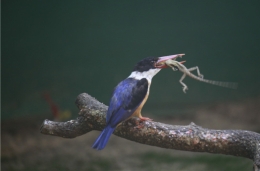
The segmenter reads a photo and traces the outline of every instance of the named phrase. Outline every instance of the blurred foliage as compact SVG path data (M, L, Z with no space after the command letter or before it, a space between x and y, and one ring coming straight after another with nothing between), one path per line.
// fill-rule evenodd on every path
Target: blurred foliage
M0 158L5 170L36 171L46 170L61 171L86 170L97 171L104 170L108 171L123 170L136 170L145 171L168 170L172 170L185 171L189 170L198 171L206 171L210 170L215 171L252 171L252 161L248 159L222 155L216 155L202 154L188 157L172 155L164 153L152 152L146 152L148 153L138 154L138 156L128 156L128 163L124 160L120 161L116 161L112 158L108 159L101 156L97 158L98 157L92 157L84 161L84 159L72 159L75 157L66 155L61 156L57 156L51 159L38 160L37 162L23 161L23 159Z
M159 106L165 103L173 105L183 103L193 104L218 101L237 100L247 97L260 96L259 61L260 47L260 13L259 9L260 1L255 0L249 1L170 1L74 1L34 1L2 0L2 114L2 118L30 115L51 115L50 109L42 96L43 92L48 91L61 110L69 110L76 115L77 110L73 103L79 93L86 92L107 105L113 89L117 83L128 76L136 62L148 56L162 56L179 53L185 53L186 67L199 66L205 78L214 80L238 82L239 86L237 90L232 90L205 84L187 78L185 82L189 88L187 94L183 94L181 87L178 81L182 74L169 70L163 70L154 78L149 99L146 106L146 110L155 105Z
M201 165L199 164L205 165L205 168L201 170L203 170L220 171L218 170L225 171L242 171L251 170L252 168L252 161L250 160L245 160L244 158L240 158L232 156L218 155L199 155L196 157L180 157L172 156L168 154L156 153L152 152L144 154L140 157L143 162L143 167L145 168L150 167L150 170L156 170L154 165L162 164L163 163L168 164L175 163L179 163L178 170L190 170L190 169L192 165L194 166L194 170L197 170L195 165Z

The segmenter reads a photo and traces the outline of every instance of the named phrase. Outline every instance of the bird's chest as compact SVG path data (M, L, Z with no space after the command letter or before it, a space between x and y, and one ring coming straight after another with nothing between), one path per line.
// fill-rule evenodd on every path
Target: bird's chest
M149 82L147 91L146 95L141 103L137 108L134 113L133 113L131 117L135 117L133 116L137 117L141 117L141 111L148 98L149 94L150 87L150 83Z

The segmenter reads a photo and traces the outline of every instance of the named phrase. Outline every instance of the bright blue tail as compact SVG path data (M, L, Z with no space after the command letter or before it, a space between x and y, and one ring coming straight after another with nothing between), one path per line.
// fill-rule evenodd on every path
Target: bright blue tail
M102 132L97 139L93 145L92 148L99 150L102 150L106 145L111 135L115 129L116 128L112 128L109 126L107 126Z

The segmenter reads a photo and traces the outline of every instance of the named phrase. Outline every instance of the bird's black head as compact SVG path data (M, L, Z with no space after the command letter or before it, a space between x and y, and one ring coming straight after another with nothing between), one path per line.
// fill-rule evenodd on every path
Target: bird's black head
M155 69L156 68L155 65L158 60L158 57L150 57L146 58L138 62L135 66L133 70L134 71L142 72L147 71L151 69Z
M153 69L157 69L155 68L160 69L165 68L168 66L165 64L165 60L166 61L170 59L175 59L175 58L183 56L185 54L176 54L178 55L174 55L159 57L149 57L142 60L136 64L133 70L133 71L142 72L149 71L147 70Z

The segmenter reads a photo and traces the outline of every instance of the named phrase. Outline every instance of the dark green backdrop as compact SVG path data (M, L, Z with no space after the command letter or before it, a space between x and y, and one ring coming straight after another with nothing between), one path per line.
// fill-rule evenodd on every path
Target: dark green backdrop
M183 104L194 104L221 101L237 100L253 97L260 95L260 55L260 0L248 1L207 1L98 1L24 1L2 0L2 117L7 118L18 116L44 115L50 113L50 109L42 97L43 92L49 92L53 99L61 108L70 110L75 114L77 110L73 102L78 94L85 91L107 105L114 86L120 81L128 76L136 62L145 57L169 55L179 53L185 53L186 67L199 66L201 71L207 79L239 82L238 90L232 90L205 84L187 78L185 81L189 87L188 94L184 94L178 81L181 76L180 72L173 72L169 69L161 71L153 80L150 96L144 110L157 114L153 109L163 109L179 107Z

